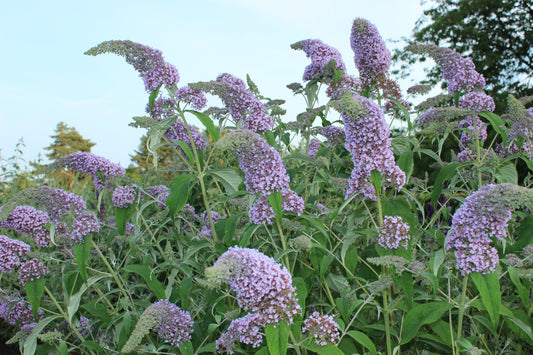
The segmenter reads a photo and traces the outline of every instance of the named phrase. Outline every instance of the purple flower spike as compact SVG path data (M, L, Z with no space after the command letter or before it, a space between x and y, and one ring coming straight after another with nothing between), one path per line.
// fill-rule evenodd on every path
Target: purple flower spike
M341 114L345 125L346 137L345 147L351 153L354 165L345 195L346 199L355 193L357 197L364 197L370 199L376 199L376 192L370 180L371 172L376 169L381 172L383 181L399 190L405 183L405 174L395 163L391 145L390 130L385 120L383 112L380 107L371 100L356 94L351 95L348 93L343 96L342 100L335 103L335 107Z
M115 207L123 208L127 208L135 201L136 197L136 188L131 186L121 186L116 188L115 188L112 194L112 201Z
M403 221L402 217L398 216L385 216L381 227L379 233L378 240L378 244L384 248L389 249L398 249L400 246L407 249L409 238L410 240L409 230L410 228L408 224Z
M118 165L112 163L108 160L104 158L91 153L81 152L77 152L68 155L61 159L59 162L65 164L68 168L81 173L85 173L89 175L93 178L93 183L97 191L101 190L105 187L108 180L116 177L125 175L125 169ZM100 171L105 181L101 180L98 173Z
M157 185L146 188L146 192L151 196L159 200L158 205L161 208L165 208L165 204L166 200L170 193L170 189L166 186L164 185Z
M19 270L19 279L20 283L24 286L29 282L39 279L49 273L48 269L41 260L34 258L29 260L22 264Z
M26 258L26 254L30 251L30 246L22 241L11 239L4 235L0 235L0 272L4 273L8 273L12 272L14 268L18 267L22 261Z
M200 91L195 90L188 86L186 86L177 90L175 96L176 100L184 102L191 105L195 110L201 110L206 106L207 100L204 94Z
M43 247L48 247L50 243L50 234L46 226L50 221L47 213L37 210L31 206L18 206L11 211L8 217L5 221L0 222L0 226L4 228L11 228L17 232L24 234L35 239L38 246Z
M335 69L346 72L346 68L342 59L340 52L336 49L325 44L319 40L309 39L297 42L291 45L291 48L296 49L302 49L306 54L309 59L313 62L306 67L303 76L303 81L308 81L314 79L321 81L329 82L335 80Z
M264 316L256 313L250 313L243 317L233 320L228 328L216 342L217 353L226 354L233 354L238 341L245 344L249 344L256 348L260 346L262 342L264 333L263 330L266 325Z
M455 249L456 266L464 276L474 271L485 274L493 272L499 263L499 259L496 249L490 245L493 237L500 240L507 236L506 230L513 209L527 206L533 204L533 190L507 183L496 185L492 184L483 186L479 190L468 196L462 206L453 215L451 228L447 235L446 242L446 249Z
M265 324L276 324L285 319L290 325L293 321L294 317L300 313L301 309L295 297L295 289L292 285L292 277L288 270L279 264L272 258L265 255L254 249L232 247L218 258L214 265L206 270L207 279L218 283L222 282L227 283L236 294L239 306L245 310L265 316Z
M316 158L316 156L320 147L321 143L320 141L316 139L312 139L309 143L308 156L311 158Z
M265 132L274 126L274 118L266 113L266 106L249 90L248 90L244 81L230 74L226 73L217 77L216 81L206 82L201 82L193 84L189 84L193 89L210 93L219 97L223 102L231 114L235 123L246 129L256 132Z
M304 325L302 329L302 333L309 333L313 338L316 344L321 346L325 346L329 343L334 344L339 340L340 336L338 323L336 323L331 315L325 315L315 311L304 321Z
M391 55L384 42L375 25L364 19L359 18L354 20L350 40L352 49L354 53L354 60L364 86L369 86L375 81L378 76L386 74L391 64Z
M161 85L168 87L176 85L179 81L179 74L176 68L172 65L166 62L162 56L162 52L144 45L130 41L115 40L103 42L84 53L95 56L105 53L113 53L124 57L127 63L132 65L144 81L146 91L151 92L155 90Z

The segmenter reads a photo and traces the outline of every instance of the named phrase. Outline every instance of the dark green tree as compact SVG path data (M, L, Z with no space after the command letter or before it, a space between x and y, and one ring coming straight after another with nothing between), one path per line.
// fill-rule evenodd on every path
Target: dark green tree
M464 56L468 56L474 61L477 71L484 75L486 80L488 93L494 96L506 95L510 93L519 96L533 95L533 0L434 0L432 8L425 11L423 16L418 20L411 38L406 41L410 43L431 44L451 48ZM399 72L405 77L411 65L418 61L427 60L411 53L396 51L395 61L404 60L409 64L403 64ZM440 76L440 70L435 66L428 74L431 83L435 84Z
M75 152L81 151L86 152L90 152L92 147L96 144L82 137L80 133L73 127L69 127L63 122L59 122L55 130L55 134L51 136L54 140L50 146L43 148L49 152L45 155L51 160L55 160Z
M128 168L128 173L133 173L140 176L148 174L150 172L155 174L155 167L153 163L153 155L150 154L147 148L147 136L143 134L139 146L134 155L129 155L133 164ZM157 163L158 169L162 171L164 177L171 176L171 167L179 165L180 160L177 149L170 144L168 145L163 145L157 149Z

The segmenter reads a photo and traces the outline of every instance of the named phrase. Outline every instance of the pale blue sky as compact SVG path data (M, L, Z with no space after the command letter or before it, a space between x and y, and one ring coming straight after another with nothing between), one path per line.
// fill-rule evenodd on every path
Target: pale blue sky
M409 35L422 11L419 0L294 0L201 0L105 1L28 0L24 1L1 1L0 6L0 148L3 158L11 156L18 139L23 137L26 145L23 156L31 161L48 146L57 123L61 121L75 128L84 136L97 144L91 151L127 168L130 163L129 155L137 148L144 130L130 127L131 117L143 115L147 99L143 83L133 68L120 57L110 54L94 57L82 55L86 50L103 41L117 39L135 41L161 50L166 60L178 68L181 78L180 85L198 81L209 81L225 71L244 79L248 73L267 97L287 99L288 120L305 108L300 97L293 98L286 85L301 80L304 67L310 63L303 52L291 50L290 43L309 38L319 39L340 51L350 74L357 74L349 41L352 21L359 16L375 24L385 39L398 40ZM402 83L404 91L410 84Z

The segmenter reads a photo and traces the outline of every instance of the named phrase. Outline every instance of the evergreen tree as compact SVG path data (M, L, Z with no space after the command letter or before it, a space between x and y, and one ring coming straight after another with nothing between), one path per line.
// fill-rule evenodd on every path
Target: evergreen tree
M86 152L90 152L92 147L96 144L87 139L83 138L79 132L73 127L69 127L63 122L59 122L55 130L55 134L50 137L54 139L52 144L44 149L50 152L45 155L51 160L55 160L75 152L81 151Z

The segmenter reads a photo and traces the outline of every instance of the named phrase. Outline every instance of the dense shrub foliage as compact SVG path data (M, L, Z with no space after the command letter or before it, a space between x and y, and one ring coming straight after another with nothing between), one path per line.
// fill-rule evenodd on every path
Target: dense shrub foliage
M81 151L60 157L22 189L8 187L18 181L8 160L3 161L0 220L0 315L3 335L27 354L102 354L125 353L166 354L234 353L285 354L475 354L532 353L533 219L530 214L533 203L531 184L533 110L527 108L533 100L509 96L507 112L497 115L492 98L484 93L485 80L470 60L446 48L425 45L411 46L411 52L429 56L440 66L449 91L410 108L409 101L426 91L424 86L411 87L406 98L389 74L391 56L376 27L364 19L354 19L350 40L359 76L350 75L338 51L319 40L303 40L291 46L305 53L311 62L303 71L303 82L287 85L306 104L300 115L284 118L283 100L264 98L255 84L225 73L213 80L180 86L178 70L164 59L160 51L129 41L106 41L86 52L90 55L109 53L123 56L142 77L148 95L147 116L135 117L131 125L146 130L146 152L152 161L141 169L125 169L103 157ZM213 95L220 99L224 107L206 107ZM173 149L164 166L158 166L159 155ZM70 180L58 179L57 171L69 172Z

